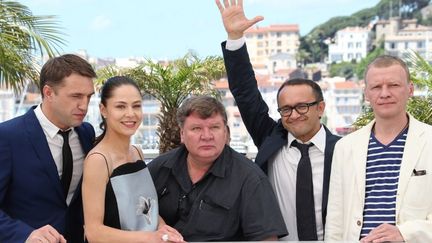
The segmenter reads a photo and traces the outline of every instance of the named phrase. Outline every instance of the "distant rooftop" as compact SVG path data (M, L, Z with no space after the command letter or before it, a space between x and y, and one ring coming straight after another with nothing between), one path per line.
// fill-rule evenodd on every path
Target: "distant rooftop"
M259 33L278 32L299 32L299 28L298 24L281 24L279 25L273 25L261 27L257 26L254 26L245 31L246 34Z

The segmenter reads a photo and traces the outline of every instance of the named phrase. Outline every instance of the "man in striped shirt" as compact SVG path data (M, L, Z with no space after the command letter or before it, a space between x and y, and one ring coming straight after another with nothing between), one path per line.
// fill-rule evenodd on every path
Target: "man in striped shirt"
M432 242L432 174L432 127L417 120L406 112L406 107L408 100L413 94L413 85L410 79L409 71L405 63L397 57L384 55L377 58L369 64L365 72L365 97L372 107L375 117L373 121L361 129L343 138L336 144L333 160L331 176L325 240L331 241L340 240L370 242L404 241L409 242Z

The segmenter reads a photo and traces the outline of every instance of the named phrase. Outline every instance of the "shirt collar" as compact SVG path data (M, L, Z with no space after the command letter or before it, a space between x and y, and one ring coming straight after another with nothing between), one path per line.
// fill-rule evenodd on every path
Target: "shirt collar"
M50 138L54 138L54 136L56 136L59 130L62 130L55 125L46 117L41 108L42 104L39 104L34 110L36 116L42 128Z
M323 125L321 125L320 129L310 140L306 142L306 144L313 143L323 154L325 150L326 137L326 133L325 129ZM295 138L294 135L289 132L288 133L288 145L290 146L293 140L296 139L299 143L303 143L303 142Z

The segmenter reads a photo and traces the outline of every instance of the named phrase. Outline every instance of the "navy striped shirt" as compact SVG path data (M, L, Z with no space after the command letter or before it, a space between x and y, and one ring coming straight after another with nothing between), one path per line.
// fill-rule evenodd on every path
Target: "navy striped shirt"
M371 230L384 223L395 225L395 220L396 198L398 183L400 169L408 128L406 128L388 145L381 144L375 137L373 133L371 133L368 149L366 168L366 177L365 204L363 214L363 224L361 232L361 238L367 235Z

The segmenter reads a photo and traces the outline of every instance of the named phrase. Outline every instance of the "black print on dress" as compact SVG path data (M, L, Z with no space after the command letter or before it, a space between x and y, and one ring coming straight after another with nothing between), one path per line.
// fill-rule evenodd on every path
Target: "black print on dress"
M154 199L150 198L146 198L140 195L139 200L137 207L137 215L144 215L147 223L150 224L151 224L151 217L152 205L154 205L155 201Z

